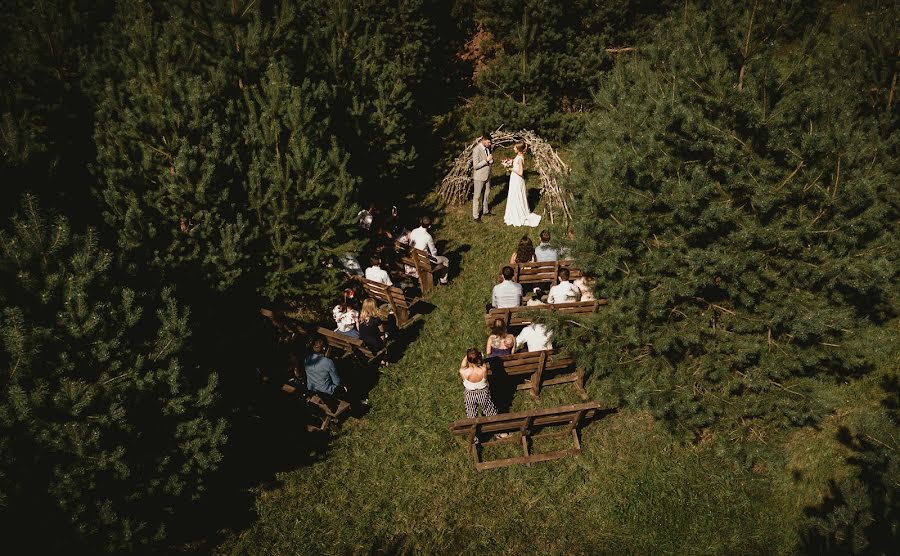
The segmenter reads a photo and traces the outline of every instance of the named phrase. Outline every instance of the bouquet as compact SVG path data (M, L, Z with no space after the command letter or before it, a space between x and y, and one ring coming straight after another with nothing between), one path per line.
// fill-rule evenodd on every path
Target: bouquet
M504 159L503 159L501 163L506 170L508 175L511 171L511 169L513 165L513 160L508 158Z

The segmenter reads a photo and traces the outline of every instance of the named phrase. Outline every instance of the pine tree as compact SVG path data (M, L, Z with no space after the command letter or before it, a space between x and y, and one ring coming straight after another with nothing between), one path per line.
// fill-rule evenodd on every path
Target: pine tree
M247 123L243 128L246 148L250 154L247 167L245 188L258 247L265 276L259 292L269 299L304 299L309 306L331 298L339 286L337 272L330 263L338 256L351 250L356 208L351 202L357 182L347 171L347 157L337 146L327 127L322 125L321 100L327 93L324 84L313 85L308 80L297 86L291 84L287 70L281 65L273 63L260 83L245 90Z
M205 476L218 467L226 423L210 417L217 393L216 374L183 368L181 361L190 335L187 310L177 304L167 289L155 298L115 283L112 253L99 248L95 231L73 236L64 217L49 219L42 214L34 198L27 196L9 231L0 232L0 302L2 306L0 365L4 371L0 413L0 494L8 543L38 550L59 550L74 541L111 551L133 548L162 539L176 509L203 492Z
M814 424L827 408L814 393L818 380L845 380L868 369L865 343L858 336L866 326L897 314L897 238L886 222L896 222L899 204L892 176L896 176L897 112L889 97L896 49L891 30L897 11L879 9L812 20L803 4L763 3L751 5L724 2L705 10L688 9L667 21L635 61L622 64L602 83L586 133L573 155L574 168L569 187L575 193L577 244L573 254L584 268L598 276L598 291L611 302L588 335L583 329L571 330L572 347L590 361L625 403L649 410L689 436L716 424L752 431L755 426Z

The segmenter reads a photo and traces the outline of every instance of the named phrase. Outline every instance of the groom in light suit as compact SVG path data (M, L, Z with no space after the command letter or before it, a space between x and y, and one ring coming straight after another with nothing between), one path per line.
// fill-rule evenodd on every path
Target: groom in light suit
M480 222L480 216L490 214L488 205L490 184L491 166L493 162L493 158L491 152L491 137L489 133L483 134L480 142L474 147L472 152L474 188L472 217L476 222ZM480 204L484 209L479 213Z

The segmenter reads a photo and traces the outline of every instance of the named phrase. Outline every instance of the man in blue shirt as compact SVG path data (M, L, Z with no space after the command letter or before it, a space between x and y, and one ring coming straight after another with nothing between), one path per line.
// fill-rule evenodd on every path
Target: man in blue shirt
M338 375L333 361L324 355L327 345L324 339L320 338L316 338L312 344L312 353L305 358L304 363L307 379L307 390L331 395L335 395L337 389L339 394L345 389L341 388L341 381Z
M513 269L509 266L504 266L502 270L503 282L494 286L492 293L492 306L496 308L507 308L520 306L522 303L523 290L521 285L512 281L514 273Z
M557 249L550 246L550 232L544 229L540 234L540 244L535 249L536 262L552 262L557 261L559 257L559 253Z

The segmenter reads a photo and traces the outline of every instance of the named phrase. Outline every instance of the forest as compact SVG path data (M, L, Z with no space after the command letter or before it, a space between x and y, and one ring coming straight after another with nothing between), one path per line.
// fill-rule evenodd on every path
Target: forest
M10 0L0 14L0 340L0 510L4 540L37 553L457 553L490 550L501 553L890 554L900 545L900 213L899 6L888 0L328 0L31 0ZM601 309L575 321L550 312L541 321L586 372L586 393L610 412L582 432L582 454L552 462L477 472L447 425L465 416L455 363L487 337L482 316L499 268L523 233L492 218L475 227L467 204L448 203L435 193L455 158L481 134L529 129L553 146L570 170L559 178L573 214L551 218L533 167L525 168L530 200L548 232L592 280ZM323 436L300 425L296 404L271 385L287 381L296 351L274 342L270 310L300 336L326 325L347 284L341 257L373 253L376 241L358 218L370 208L398 211L399 226L412 229L423 214L435 219L434 238L450 262L450 282L428 296L429 311L409 329L390 332L389 367L337 370L366 383L369 410ZM575 402L566 388L556 387L537 399L515 397L513 411ZM494 166L491 212L503 212L505 172Z

